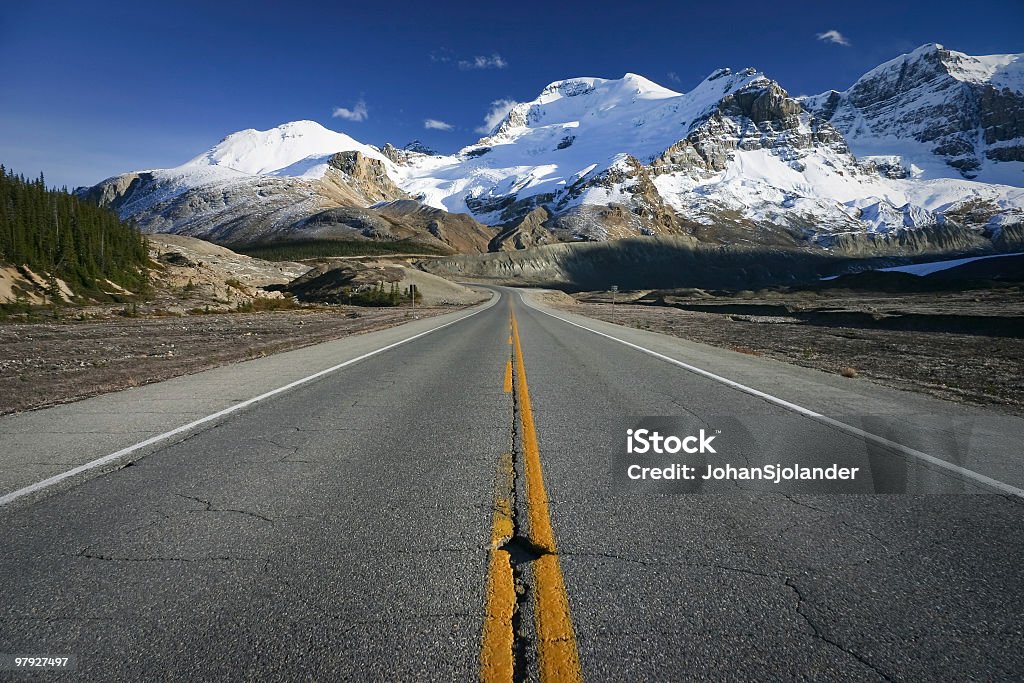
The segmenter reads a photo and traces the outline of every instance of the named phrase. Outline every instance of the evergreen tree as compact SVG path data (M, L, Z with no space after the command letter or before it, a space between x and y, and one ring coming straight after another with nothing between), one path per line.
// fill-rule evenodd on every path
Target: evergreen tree
M114 212L87 202L63 190L47 190L43 173L34 182L13 173L0 164L0 262L22 266L66 280L75 290L97 290L97 279L108 279L130 290L137 291L147 283L146 264L148 260L146 241L135 225L122 222Z

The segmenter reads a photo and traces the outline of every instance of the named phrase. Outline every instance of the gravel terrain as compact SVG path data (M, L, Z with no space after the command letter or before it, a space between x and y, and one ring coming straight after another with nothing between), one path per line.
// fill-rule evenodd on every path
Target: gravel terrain
M117 318L0 324L0 414L33 409L201 371L216 366L310 345L337 338L401 324L415 317L431 316L452 311L453 307L417 308L414 314L409 308L374 308L341 306L331 309L136 318Z
M579 303L570 303L563 294L558 300L563 307L578 314L628 326L660 332L698 342L830 372L855 375L850 381L870 381L900 389L915 391L950 400L994 407L1012 414L1024 414L1024 350L1020 322L1024 307L1019 288L978 292L931 294L899 294L847 292L810 296L805 292L714 296L699 291L678 296L661 293L619 293L619 299L637 303L610 305L610 294L593 292L575 295ZM995 329L999 334L968 334L971 325ZM918 329L883 329L884 325L914 327Z

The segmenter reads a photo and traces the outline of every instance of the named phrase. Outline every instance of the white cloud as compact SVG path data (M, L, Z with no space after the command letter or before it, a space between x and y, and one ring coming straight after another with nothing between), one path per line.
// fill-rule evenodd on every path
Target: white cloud
M425 119L423 123L425 129L446 131L450 131L454 129L453 125L443 121L435 119Z
M360 98L356 103L352 109L341 107L335 107L332 114L333 117L345 119L345 120L359 122L368 119L368 109L365 100Z
M669 80L675 83L680 83L681 81L677 73L673 71L669 71L667 74Z
M447 63L451 62L453 58L451 49L442 47L429 53L429 58L431 62Z
M830 30L817 34L817 39L821 41L828 42L844 46L850 46L851 44L849 40L837 30L831 28Z
M476 56L471 59L458 61L458 67L462 70L488 69L492 68L499 69L503 69L508 66L508 62L498 53L494 53L489 56Z
M505 117L511 110L515 106L519 103L511 99L500 99L492 102L490 108L485 116L484 124L475 129L476 132L485 135L489 134Z

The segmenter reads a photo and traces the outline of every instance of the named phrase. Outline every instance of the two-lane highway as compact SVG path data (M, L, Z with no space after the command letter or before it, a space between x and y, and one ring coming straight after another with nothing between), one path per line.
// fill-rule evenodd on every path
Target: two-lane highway
M800 386L815 387L809 371L772 367L778 381L752 388L782 399L776 403L621 342L704 365L703 353L728 365L728 354L577 318L525 302L516 290L503 289L497 305L251 405L126 467L1 513L0 653L73 655L78 666L68 680L694 680L1019 680L1024 673L1024 505L1012 493L969 495L648 494L618 491L609 478L609 445L627 419L639 416L679 416L711 426L727 415L751 425L797 425L803 439L830 456L878 458L878 444L785 407ZM920 444L908 433L907 452L889 449L917 486L943 490L987 490L984 476L1018 488L1024 475L1020 462L994 456L987 469L962 460L956 465L976 478L914 458ZM20 672L0 671L0 679L21 680ZM981 430L971 448L985 451ZM894 398L887 389L872 409Z

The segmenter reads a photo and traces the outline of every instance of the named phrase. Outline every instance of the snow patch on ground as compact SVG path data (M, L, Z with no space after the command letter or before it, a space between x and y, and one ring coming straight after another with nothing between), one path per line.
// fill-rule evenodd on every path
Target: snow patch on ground
M1011 253L983 256L970 257L957 259L884 268L878 270L885 272L898 272L907 273L920 276L925 276L937 272L957 267L971 262L996 258L1001 258L1024 255L1024 252Z

